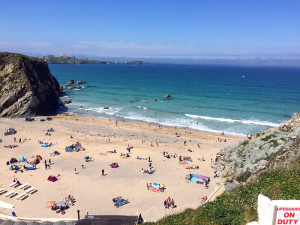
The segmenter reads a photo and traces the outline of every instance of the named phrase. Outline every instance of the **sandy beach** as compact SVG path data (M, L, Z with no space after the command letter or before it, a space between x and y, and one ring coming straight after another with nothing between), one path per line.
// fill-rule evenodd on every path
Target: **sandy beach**
M21 217L54 218L77 218L77 210L80 210L82 218L86 213L102 215L136 215L138 210L147 221L159 219L169 214L180 212L187 208L197 208L201 203L201 198L209 195L224 181L220 178L213 178L214 171L211 167L211 159L215 159L216 153L226 146L236 144L244 138L231 136L166 127L161 128L156 125L152 125L103 119L89 118L61 114L48 121L41 122L40 117L36 117L34 122L26 122L24 118L10 119L0 118L0 137L3 141L0 145L0 186L8 191L14 190L19 194L24 193L22 189L9 187L15 176L22 184L27 183L39 190L22 201L15 198L7 198L4 194L0 195L0 199L15 206L16 215ZM36 155L41 155L43 160L36 166L36 170L31 170L15 173L6 162L13 158L23 157L32 161ZM61 202L69 195L73 195L76 200L75 204L66 210L65 216L46 207L48 201ZM186 181L185 176L190 173L203 175L211 178L208 190L203 184ZM157 183L164 184L166 188L164 192L151 192L146 188L147 183ZM65 147L77 142L78 140L86 150L77 152L65 152ZM178 158L167 158L163 156L163 151L173 156L175 152L179 155L191 157L193 162L179 162ZM114 206L112 199L119 196L128 199L129 203L118 208ZM137 155L140 158L151 158L152 167L157 171L150 175L138 171L149 169L149 161L137 159ZM173 209L165 209L163 202L169 197L173 198L177 207ZM3 132L10 127L16 128L17 133L13 135L3 136ZM48 176L59 174L58 181L52 182L47 180ZM121 153L126 154L128 145L133 147L130 152L130 157L120 157ZM50 147L41 147L38 140L54 144ZM11 215L12 210L0 208L0 213ZM45 169L45 161L51 159L51 168ZM45 136L45 131L50 128L54 129L50 136ZM198 165L200 169L186 169L186 166ZM111 168L108 164L119 163L119 168ZM27 138L24 143L14 142L15 137L17 141L21 138ZM93 160L85 163L84 156L90 156ZM15 148L5 148L4 145L19 145ZM50 156L54 151L59 151L60 155ZM106 175L102 177L102 168ZM118 153L108 153L114 150ZM77 174L73 173L76 167ZM201 161L203 156L206 161Z

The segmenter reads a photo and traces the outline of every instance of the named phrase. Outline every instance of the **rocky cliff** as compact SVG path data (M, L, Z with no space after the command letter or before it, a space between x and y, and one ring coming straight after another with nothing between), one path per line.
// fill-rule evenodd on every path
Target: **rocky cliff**
M12 53L0 53L0 117L18 117L40 115L48 115L54 113L59 105L59 84L55 78L50 73L47 63L40 59Z
M224 177L232 177L240 181L245 181L252 177L256 174L269 168L276 167L277 165L288 164L295 160L299 159L300 155L300 112L294 117L281 126L271 129L261 133L257 133L255 137L247 139L235 146L231 146L223 149L218 153L215 166L218 172Z

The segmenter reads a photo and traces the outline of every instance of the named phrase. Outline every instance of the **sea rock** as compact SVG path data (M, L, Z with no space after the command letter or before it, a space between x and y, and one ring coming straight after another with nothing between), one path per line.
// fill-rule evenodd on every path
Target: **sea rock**
M63 106L64 105L72 103L72 100L67 100L63 102Z
M109 107L104 107L104 109L109 109Z
M70 80L69 82L68 80L66 87L71 86L69 85L75 84L75 81L74 80Z
M4 52L6 53L0 53L0 117L23 117L30 116L47 115L55 113L60 104L59 101L60 86L56 79L51 74L49 70L48 65L44 60L23 55L10 53Z
M80 86L73 86L68 89L75 90L82 90L82 87Z
M86 84L86 81L80 80L81 81L77 81L76 84Z
M164 95L163 96L163 97L168 98L172 97L169 95L171 94L166 94Z
M60 92L60 97L63 97L68 95L68 93L63 91Z

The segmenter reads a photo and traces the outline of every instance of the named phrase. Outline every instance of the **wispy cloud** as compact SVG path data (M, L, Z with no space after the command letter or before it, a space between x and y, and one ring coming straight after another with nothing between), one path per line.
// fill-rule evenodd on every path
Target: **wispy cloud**
M50 47L51 45L51 43L45 42L14 42L0 41L0 47L1 49L10 48L33 48Z
M214 48L209 46L199 47L189 43L180 45L176 45L172 43L163 44L159 43L141 43L121 41L114 41L114 42L99 40L100 41L79 40L67 43L37 42L18 42L0 41L0 51L7 51L27 54L28 53L33 53L36 55L42 55L51 54L60 55L61 53L65 53L69 55L88 55L114 57L140 57L179 58L216 58L214 57L223 58L230 58L243 57L248 58L259 57L270 58L268 57L285 58L299 58L299 48L289 49L284 48L272 49L265 48L257 49L249 49L242 47L232 47Z
M141 55L146 56L163 55L180 54L187 53L193 51L193 46L189 45L184 45L180 46L171 44L166 44L166 45L154 43L148 44L143 44L132 42L128 42L120 41L116 42L98 41L77 41L72 44L68 47L80 50L88 50L92 53L100 52L102 55L115 56L132 56Z

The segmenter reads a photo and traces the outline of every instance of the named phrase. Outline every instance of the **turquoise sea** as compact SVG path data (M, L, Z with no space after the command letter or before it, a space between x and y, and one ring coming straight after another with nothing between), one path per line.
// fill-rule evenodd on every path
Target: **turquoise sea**
M130 120L141 122L188 128L204 131L241 135L254 134L263 130L279 125L289 119L300 110L300 68L289 68L267 67L263 68L191 65L156 64L142 65L101 65L97 64L81 65L57 65L52 63L49 67L51 72L64 87L68 80L85 80L87 84L81 85L84 89L80 91L65 89L69 94L60 100L73 100L68 106L69 112L84 116ZM169 93L172 97L164 99L163 95Z

